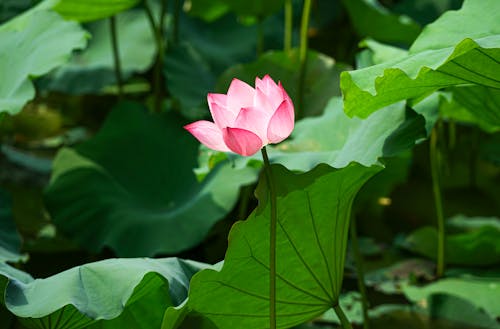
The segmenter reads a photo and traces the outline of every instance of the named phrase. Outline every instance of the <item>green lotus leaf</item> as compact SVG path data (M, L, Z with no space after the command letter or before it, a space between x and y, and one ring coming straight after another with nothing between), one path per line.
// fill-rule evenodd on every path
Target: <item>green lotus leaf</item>
M417 102L422 98L438 89L458 85L473 84L491 88L500 88L500 82L494 73L500 71L500 32L498 3L494 0L476 1L466 0L460 10L447 12L434 22L426 27L410 48L407 55L373 66L341 74L341 87L345 103L345 110L348 115L366 117L371 113L390 104L407 99ZM467 25L467 29L460 28Z
M135 103L123 103L112 111L101 130L95 137L73 148L62 149L54 161L52 178L45 195L47 206L57 227L83 247L95 251L107 246L115 250L117 254L125 256L146 256L161 253L175 253L193 247L202 241L214 223L225 217L237 201L239 188L255 180L256 168L233 168L229 160L219 164L202 182L198 182L193 171L196 165L198 142L182 128L186 122L173 112L161 115L150 115L144 107Z
M19 16L0 26L0 70L2 77L0 84L0 112L14 114L20 111L27 101L31 100L35 95L35 90L30 78L38 77L63 64L67 61L73 50L85 48L88 35L76 22L69 22L64 20L56 13L44 10L30 10L23 17Z
M277 261L277 328L288 328L319 316L338 302L342 283L347 236L352 202L359 188L381 168L379 167L366 168L356 163L337 171L323 164L304 174L295 174L280 165L272 165L273 176L277 189ZM261 180L256 192L260 204L246 221L234 224L229 236L229 245L221 271L211 270L202 271L192 278L188 301L180 308L168 310L162 328L176 328L180 317L178 312L199 314L219 328L231 328L236 325L242 328L265 328L269 321L269 239L270 205L267 195L268 191L265 180Z
M500 280L496 278L462 277L456 278L446 278L424 286L417 286L407 285L403 287L403 292L408 299L414 302L418 302L428 298L430 295L440 293L447 294L467 300L477 307L483 309L491 318L497 318L500 314L500 306L497 302L500 288Z
M64 328L122 328L126 327L159 328L166 307L180 304L186 298L190 277L201 268L207 268L206 264L175 258L154 259L138 258L132 259L110 259L78 266L44 279L32 279L22 272L9 272L0 266L0 278L7 278L8 282L5 289L5 305L8 310L19 318L23 324L31 328L49 329Z
M482 218L469 218L465 221L463 216L451 218L447 223L454 228L454 232L448 232L445 238L445 258L447 263L458 265L481 266L493 265L500 262L500 221L497 217L489 220ZM423 227L411 233L400 245L406 249L433 259L437 256L437 242L438 238L436 229L432 227Z

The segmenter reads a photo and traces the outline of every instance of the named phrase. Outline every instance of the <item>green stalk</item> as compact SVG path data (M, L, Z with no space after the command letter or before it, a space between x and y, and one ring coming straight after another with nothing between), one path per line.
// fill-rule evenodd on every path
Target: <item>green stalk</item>
M270 325L270 329L276 329L276 236L277 214L277 200L276 191L272 175L272 171L266 149L264 146L261 151L264 162L264 168L266 173L267 181L269 187L271 210L270 235L270 249L269 260L270 274L269 278L270 286L269 292L270 302L269 311Z
M357 274L358 288L361 294L362 299L363 325L363 329L369 329L370 327L368 312L369 305L364 278L363 260L360 252L359 245L356 223L356 218L353 217L351 220L350 229L351 244L355 261L356 270Z
M345 329L352 329L352 326L344 313L341 308L339 304L338 304L333 307L335 312L337 315L341 323L342 328Z
M154 112L159 113L162 107L161 105L163 94L162 90L163 88L162 73L163 69L164 55L165 48L163 38L162 22L164 15L163 11L160 15L160 23L156 24L151 7L149 5L147 0L143 0L143 3L147 17L154 35L157 48L157 58L155 62L154 71L153 85L154 103ZM161 10L164 11L166 10L166 0L163 0L162 3Z
M299 58L299 72L298 91L297 104L298 102L296 117L301 118L302 117L304 90L304 84L306 68L307 55L308 43L308 39L307 35L308 31L309 21L311 5L311 0L304 0L301 23L300 37Z
M430 159L432 182L433 192L436 212L437 222L438 243L437 246L437 277L442 277L444 273L445 263L445 252L444 248L445 240L445 230L443 208L439 172L440 168L439 161L439 152L437 143L438 137L442 124L439 119L432 130L430 138Z
M116 20L116 16L112 16L110 19L110 26L111 36L112 50L114 63L114 67L115 75L118 91L118 99L121 100L123 99L123 81L121 67L121 63L119 51L117 33Z
M284 37L284 51L288 53L291 49L292 41L292 32L293 24L292 26L293 20L293 13L292 0L285 0L284 8L285 16Z

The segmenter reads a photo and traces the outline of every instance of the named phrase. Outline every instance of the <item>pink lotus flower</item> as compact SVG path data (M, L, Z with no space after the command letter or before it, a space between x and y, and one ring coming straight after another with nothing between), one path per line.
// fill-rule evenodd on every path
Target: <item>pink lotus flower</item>
M267 74L262 80L257 77L255 83L255 89L238 79L233 79L229 88L227 94L208 94L207 98L211 114L214 122L203 120L189 124L184 127L205 146L218 151L226 152L230 151L245 156L253 155L266 145L278 143L287 138L291 133L294 127L294 109L292 101L280 83L276 84Z

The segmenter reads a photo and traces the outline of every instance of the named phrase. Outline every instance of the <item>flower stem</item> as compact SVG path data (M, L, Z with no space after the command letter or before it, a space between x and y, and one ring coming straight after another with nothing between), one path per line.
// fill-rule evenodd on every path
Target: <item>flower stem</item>
M119 51L117 33L116 20L116 16L110 16L110 28L111 36L112 50L114 63L114 67L116 82L118 90L118 99L121 100L123 99L123 82L121 70L121 63Z
M264 146L261 151L264 162L264 168L266 173L267 181L269 188L271 211L270 233L269 237L270 241L270 249L269 260L270 274L269 278L270 286L269 293L270 303L269 307L270 329L276 329L276 235L277 213L277 200L276 191L272 175L272 171L266 149Z
M440 120L438 121L431 131L430 142L430 159L432 182L433 191L435 207L436 211L438 240L437 245L437 277L442 277L444 273L445 263L445 252L444 248L445 240L445 232L443 208L439 172L439 152L437 142L439 134L441 130L442 124Z
M369 305L364 278L363 260L359 248L359 244L356 223L356 218L353 217L351 220L350 229L350 233L352 249L355 261L358 285L358 288L361 294L362 299L363 325L363 329L368 329L370 328L368 312Z
M296 116L297 118L301 118L303 114L304 83L305 77L307 56L308 42L307 32L308 33L309 20L311 5L311 0L304 0L301 23L300 37L299 60L299 70L298 93L297 102L298 104Z
M154 96L154 112L159 113L162 107L161 105L163 93L162 91L163 87L162 75L165 49L164 45L163 36L162 21L164 13L160 13L160 20L159 24L156 24L151 7L149 5L147 0L143 0L143 4L152 30L153 32L157 49L157 58L155 62L154 70L153 74L154 74L153 90ZM162 0L161 10L164 11L166 10L166 0Z
M284 51L288 53L291 49L292 41L292 32L293 24L292 26L293 20L293 11L292 0L285 0L284 10L285 16L284 37Z
M352 325L350 323L348 319L342 310L339 304L338 304L333 307L335 312L337 315L341 323L342 328L345 329L352 329Z

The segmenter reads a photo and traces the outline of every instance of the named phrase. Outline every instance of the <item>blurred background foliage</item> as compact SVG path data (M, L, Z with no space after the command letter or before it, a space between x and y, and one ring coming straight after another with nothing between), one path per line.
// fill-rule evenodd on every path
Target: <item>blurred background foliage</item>
M424 46L414 42L422 31L445 12L461 8L462 0L313 0L307 30L308 47L304 66L300 48L303 1L185 0L159 1L112 0L91 6L92 1L62 1L0 0L0 58L1 94L10 96L0 101L0 276L2 296L11 277L26 285L10 286L12 295L29 288L35 278L46 278L88 263L118 257L157 257L127 265L103 263L87 270L108 273L107 265L134 267L134 286L108 298L127 295L127 306L111 308L99 316L111 323L68 316L64 298L54 303L56 311L40 320L19 320L6 310L7 297L0 305L0 328L40 328L68 317L69 327L117 328L129 317L159 327L165 307L179 304L186 298L188 281L194 272L224 259L229 229L235 221L247 218L258 202L253 193L261 164L259 158L244 159L207 150L181 128L191 120L209 117L205 96L209 92L225 92L233 76L252 84L255 77L267 74L282 82L294 101L298 120L291 139L269 151L272 159L295 171L308 171L321 162L342 169L353 160L367 166L382 164L386 167L362 188L354 203L354 217L359 235L359 248L364 261L373 328L499 328L500 309L492 296L499 296L500 234L500 98L497 86L481 82L403 97L368 116L361 104L383 104L383 94L362 94L374 84L363 69L342 77L361 91L351 104L341 102L341 72L407 60L410 72ZM428 138L433 128L439 125L438 147L446 231L447 278L436 281L434 265L437 243ZM354 251L349 247L346 263L346 278L341 302L354 324L361 329L363 319L357 287ZM330 312L298 328L335 328L339 320ZM136 315L154 302L164 307L152 320ZM291 44L285 39L285 3L292 9ZM211 326L191 315L184 327L207 328ZM116 75L112 44L116 41L122 74ZM28 58L21 66L7 60L11 57ZM27 318L36 317L28 310L17 310ZM171 300L157 292L170 289ZM72 272L66 272L64 282L71 281ZM48 284L44 289L65 289Z

